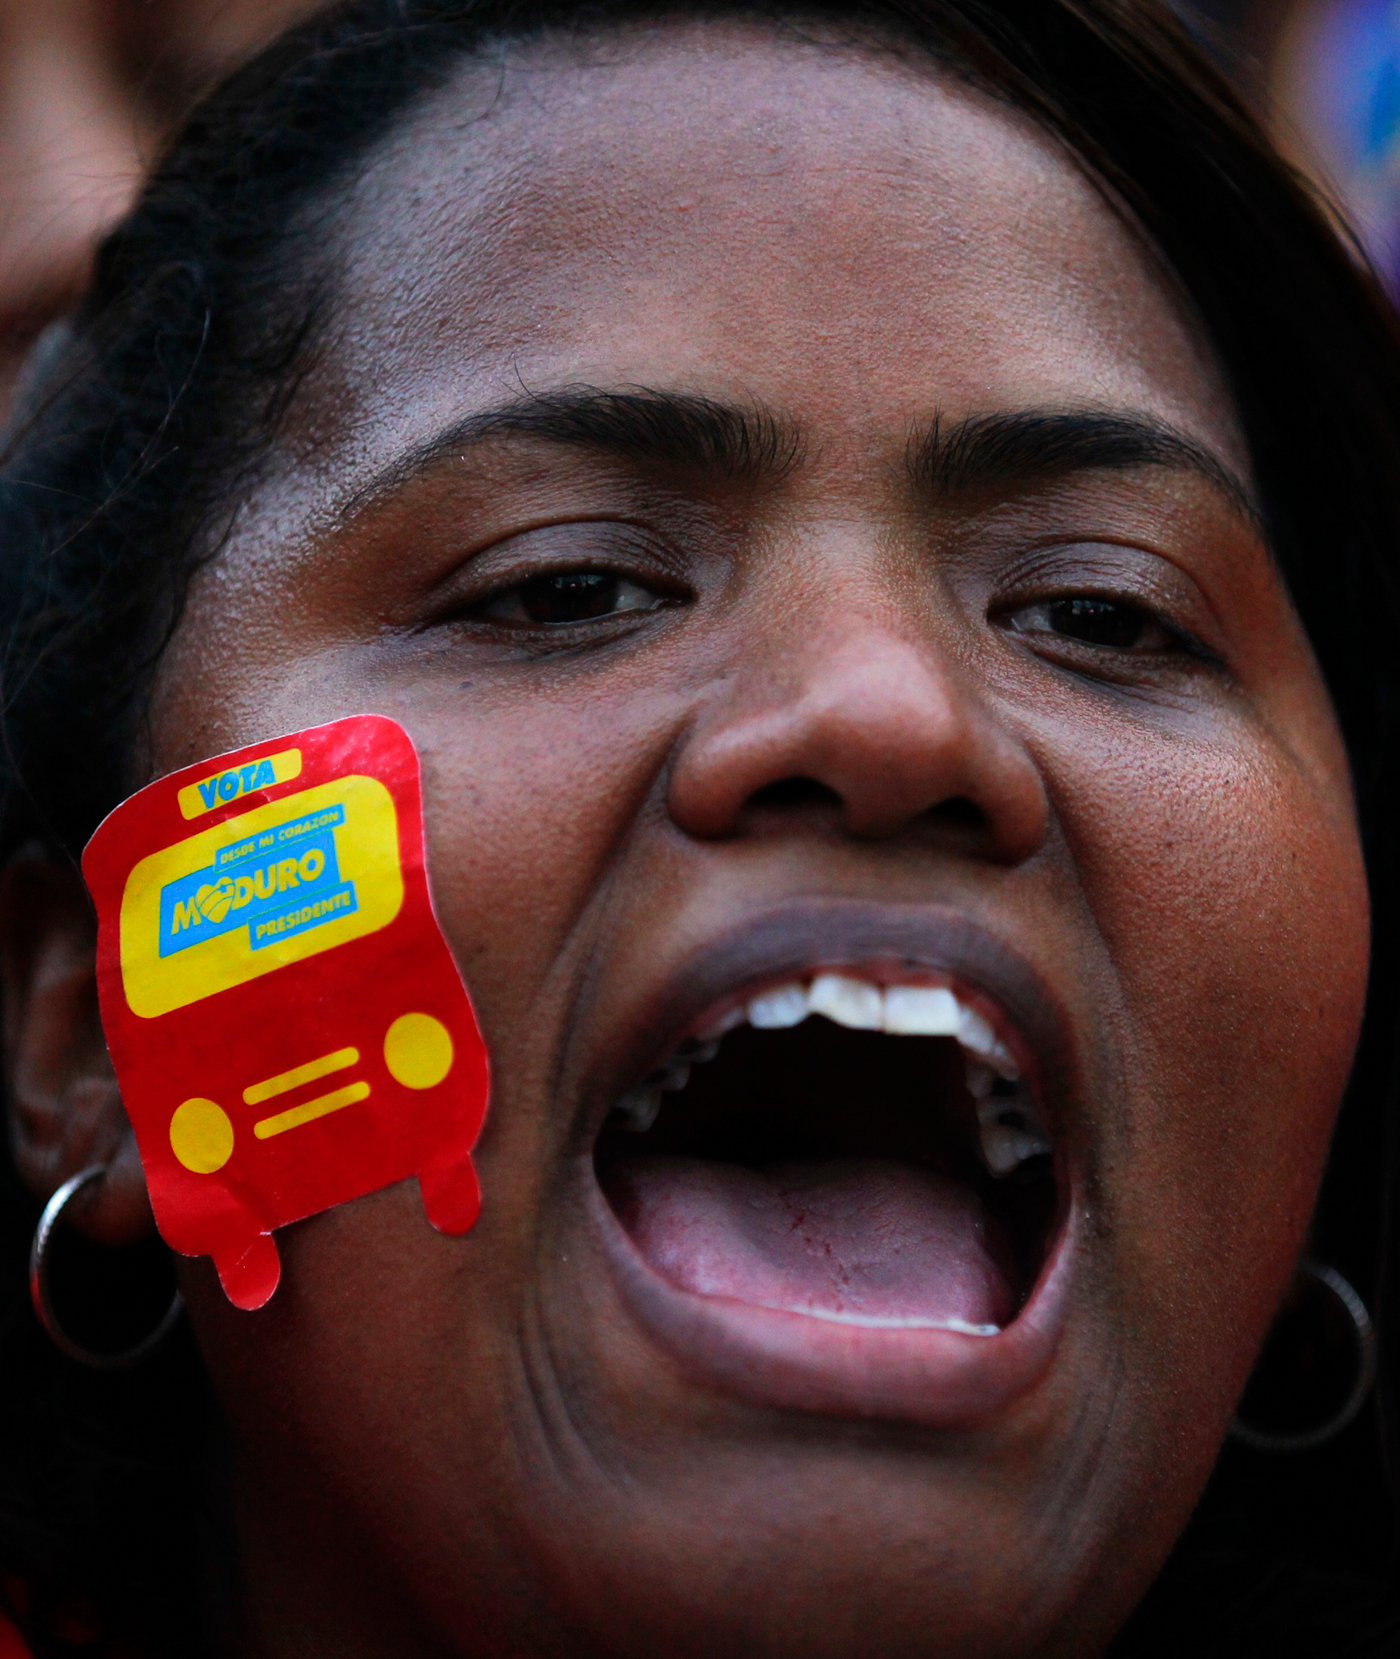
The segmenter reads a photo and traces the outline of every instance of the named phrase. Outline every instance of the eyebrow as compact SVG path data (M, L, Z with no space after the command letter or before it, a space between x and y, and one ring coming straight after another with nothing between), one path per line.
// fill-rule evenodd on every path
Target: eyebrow
M1030 410L971 416L947 428L938 418L909 444L908 465L915 480L938 495L970 495L1047 478L1069 476L1082 471L1127 471L1155 467L1195 473L1228 497L1253 524L1262 528L1262 511L1247 483L1209 448L1168 423L1135 413L1091 410Z
M800 464L804 446L796 423L761 404L746 406L724 403L701 395L641 387L610 389L577 383L543 392L527 392L502 405L470 415L403 457L361 489L347 505L344 517L468 448L497 439L519 437L609 455L661 469L678 470L750 485L779 482Z
M776 484L800 466L806 447L797 421L761 403L734 404L691 393L637 386L614 389L579 383L540 392L528 391L498 406L469 415L401 457L356 492L340 515L346 519L437 465L477 445L504 438L523 438L748 485ZM1094 470L1127 471L1156 466L1195 473L1223 493L1257 527L1263 516L1247 484L1210 449L1170 424L1133 412L1047 409L974 414L950 426L937 417L910 441L905 462L915 483L939 496L966 495Z

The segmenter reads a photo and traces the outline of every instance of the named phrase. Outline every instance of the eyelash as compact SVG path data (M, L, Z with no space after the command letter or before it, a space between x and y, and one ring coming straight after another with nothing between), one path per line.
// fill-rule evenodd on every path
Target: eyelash
M459 612L468 620L504 631L541 638L595 630L624 618L651 615L680 603L684 596L657 581L654 571L644 573L604 558L536 570L493 589ZM1086 657L1125 665L1131 660L1163 661L1183 657L1218 666L1221 659L1188 631L1152 607L1119 595L1090 589L1049 594L1017 605L1002 606L992 620L1051 651L1083 662Z
M618 568L578 566L536 573L492 590L471 606L468 614L474 619L512 630L547 632L600 625L622 616L650 614L676 603L675 597L659 591L654 584ZM572 614L549 615L551 610ZM507 614L513 607L520 615Z
M1095 647L1117 651L1128 651L1139 647L1141 634L1154 628L1164 637L1167 633L1164 623L1144 607L1104 595L1085 593L1050 597L1019 607L1009 614L1008 620L1014 631L1049 633ZM1036 622L1027 627L1020 619L1035 617Z
M1002 610L1002 624L1015 633L1064 643L1062 647L1075 654L1092 653L1102 659L1163 658L1176 654L1219 666L1219 656L1191 633L1150 606L1116 595L1088 591L1056 594ZM1102 636L1119 632L1120 638L1092 637L1096 631ZM1156 636L1150 644L1142 644L1143 635ZM1038 619L1028 626L1022 619L1030 617Z

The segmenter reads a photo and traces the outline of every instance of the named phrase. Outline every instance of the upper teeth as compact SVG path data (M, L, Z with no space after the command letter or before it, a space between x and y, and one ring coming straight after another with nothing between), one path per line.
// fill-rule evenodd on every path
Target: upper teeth
M758 1029L779 1029L798 1025L811 1014L821 1014L840 1025L857 1030L882 1030L890 1034L952 1037L1001 1077L1015 1080L1020 1071L1010 1051L1001 1043L983 1016L965 1004L947 987L908 985L880 986L838 973L822 973L806 985L793 981L764 991L748 1001L748 1022Z
M983 1015L965 1004L951 988L921 985L882 986L841 973L825 972L807 982L793 981L770 987L748 1000L747 1007L732 1009L666 1065L618 1101L617 1109L638 1132L650 1128L660 1108L660 1092L684 1089L692 1065L706 1062L717 1052L720 1038L745 1020L759 1030L791 1029L815 1013L849 1029L886 1032L897 1036L954 1037L964 1050L968 1089L975 1101L983 1159L993 1175L1006 1176L1025 1160L1048 1153L1052 1146L1022 1081L1016 1060Z

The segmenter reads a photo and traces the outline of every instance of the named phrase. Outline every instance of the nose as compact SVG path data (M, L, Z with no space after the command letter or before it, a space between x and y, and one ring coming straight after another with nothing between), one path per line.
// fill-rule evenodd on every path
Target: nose
M775 651L746 653L745 665L720 682L675 757L669 788L669 811L678 828L700 839L731 837L819 812L854 838L888 839L915 828L946 834L998 864L1016 864L1030 857L1046 838L1049 810L1044 784L1030 751L940 648L875 625L834 638L830 633L811 635Z

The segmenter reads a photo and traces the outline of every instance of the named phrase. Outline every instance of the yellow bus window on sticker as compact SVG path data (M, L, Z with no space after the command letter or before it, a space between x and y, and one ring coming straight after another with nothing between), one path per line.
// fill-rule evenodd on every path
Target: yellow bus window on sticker
M404 895L396 812L389 790L374 777L351 775L259 807L142 859L127 877L120 911L119 946L123 985L129 1006L139 1017L154 1018L382 929L398 915Z

